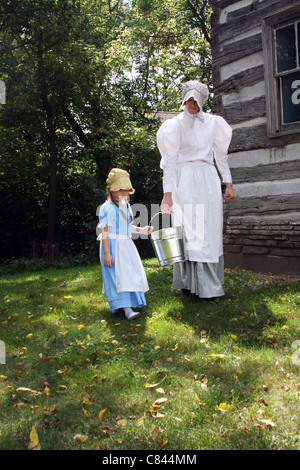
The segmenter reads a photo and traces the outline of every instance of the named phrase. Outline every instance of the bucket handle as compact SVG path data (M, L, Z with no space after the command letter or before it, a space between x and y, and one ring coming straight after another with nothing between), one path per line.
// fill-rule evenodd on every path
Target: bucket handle
M152 216L149 222L150 227L151 225L152 220L158 215L161 214L163 215L164 214L160 211L158 212ZM172 218L171 221L172 223Z
M152 217L151 218L149 222L150 227L151 225L151 223L154 218L161 213L160 211L158 212Z

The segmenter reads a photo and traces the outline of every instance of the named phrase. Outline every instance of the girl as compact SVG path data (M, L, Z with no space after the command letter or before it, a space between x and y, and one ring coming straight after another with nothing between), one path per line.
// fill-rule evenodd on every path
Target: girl
M99 226L101 230L100 241L100 260L102 269L103 285L103 291L110 306L112 313L120 308L124 310L126 318L131 320L139 315L139 312L133 311L133 308L139 308L146 305L145 293L149 288L144 269L136 247L131 238L131 233L150 234L153 227L147 226L140 228L132 225L133 217L131 208L129 204L129 195L135 192L132 186L129 175L124 169L113 168L110 172L106 181L107 185L108 200L100 207L99 222Z

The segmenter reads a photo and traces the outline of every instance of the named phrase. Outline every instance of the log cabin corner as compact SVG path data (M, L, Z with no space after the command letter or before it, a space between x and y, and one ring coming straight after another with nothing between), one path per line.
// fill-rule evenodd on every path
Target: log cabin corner
M211 23L212 73L214 95L213 112L224 117L234 130L229 152L229 160L236 197L232 203L224 205L224 254L226 267L238 267L263 272L299 274L300 270L300 57L300 1L290 0L210 0L213 11Z

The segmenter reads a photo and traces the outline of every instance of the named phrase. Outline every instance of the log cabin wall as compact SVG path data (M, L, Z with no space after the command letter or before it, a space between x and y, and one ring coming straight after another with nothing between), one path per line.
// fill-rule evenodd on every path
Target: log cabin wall
M300 1L290 0L211 0L213 11L211 26L214 99L213 112L224 117L233 129L233 136L229 151L229 164L231 168L236 198L231 204L224 204L224 244L225 266L238 267L264 272L299 274L300 270L300 129Z

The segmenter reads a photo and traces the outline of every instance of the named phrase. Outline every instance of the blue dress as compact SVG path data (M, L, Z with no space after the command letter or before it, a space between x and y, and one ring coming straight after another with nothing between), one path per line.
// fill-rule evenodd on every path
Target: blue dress
M144 292L149 289L144 270L137 250L131 238L131 209L129 204L121 209L111 200L107 200L100 208L99 219L99 228L109 227L109 249L113 259L112 267L105 266L102 242L100 244L100 259L102 272L103 286L103 291L112 311L122 308L127 307L139 308L146 305L146 301Z

